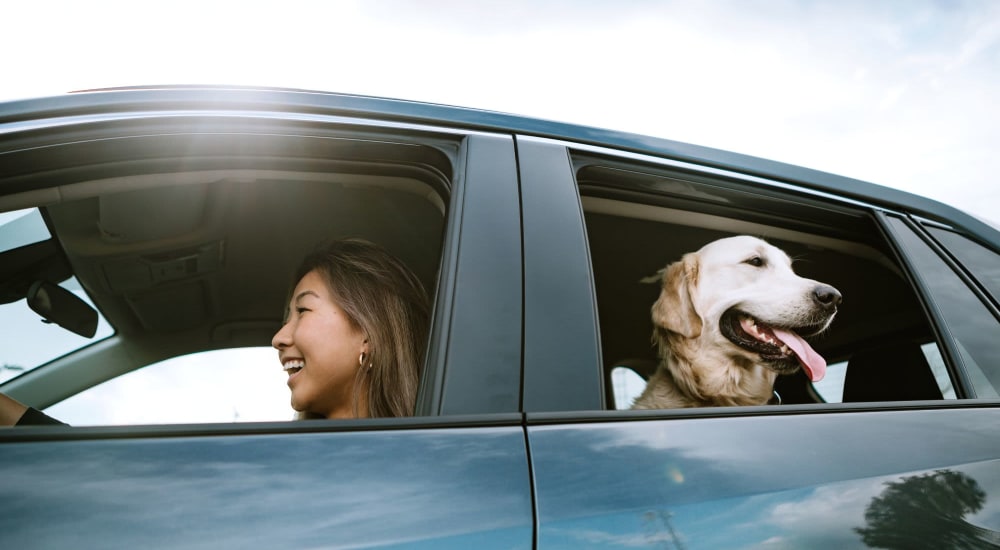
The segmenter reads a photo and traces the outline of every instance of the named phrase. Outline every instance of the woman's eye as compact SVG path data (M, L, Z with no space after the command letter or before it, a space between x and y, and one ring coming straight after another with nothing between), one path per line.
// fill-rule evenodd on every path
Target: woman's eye
M299 307L295 308L296 313L300 315L305 312L309 310L308 309L303 307Z
M764 262L762 258L758 256L753 257L748 259L743 262L755 267L759 267L763 266Z

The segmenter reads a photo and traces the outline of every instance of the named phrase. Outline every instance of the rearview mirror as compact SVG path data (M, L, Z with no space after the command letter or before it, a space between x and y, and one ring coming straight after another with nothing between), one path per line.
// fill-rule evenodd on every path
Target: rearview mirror
M27 302L30 308L41 316L45 322L55 324L76 334L89 338L95 335L98 322L98 316L96 310L75 294L55 284L45 281L37 281L30 288L27 294Z

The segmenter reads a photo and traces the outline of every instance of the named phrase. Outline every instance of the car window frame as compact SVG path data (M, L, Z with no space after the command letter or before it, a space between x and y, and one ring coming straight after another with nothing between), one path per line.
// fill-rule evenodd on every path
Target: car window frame
M565 189L566 177L554 172L552 166L545 167L549 172L543 177L531 163L524 163L524 145L544 144L548 149L546 162L560 166L574 151L597 155L632 163L637 161L659 165L676 166L712 177L734 178L738 181L761 185L761 196L798 196L807 201L813 199L829 204L831 208L841 207L872 217L874 226L882 228L885 244L900 256L894 237L886 231L878 216L896 212L891 206L865 201L864 197L836 194L749 174L692 164L683 160L549 138L518 136L518 141L524 201L529 199L528 182L551 188L560 185ZM532 305L529 301L526 305L525 412L536 418L557 418L561 421L573 418L640 414L640 411L614 410L604 404L597 406L566 405L570 403L592 403L596 387L588 383L578 384L589 368L589 359L579 362L577 371L545 361L531 360L527 352L529 340L536 334L542 338L551 333L544 330L537 332L527 330ZM956 392L956 399L937 401L883 402L860 405L852 403L818 403L799 406L782 406L780 412L805 411L818 413L857 410L911 408L916 405L933 408L960 406L963 401L968 401L968 381L962 373L954 368L955 352L948 336L936 331L935 336ZM593 311L596 319L597 305L593 285L593 272L589 260L589 249L585 248L581 256L587 258L586 273L591 286L579 285L574 300L587 306L580 311ZM560 277L565 271L537 272L529 262L531 255L526 244L525 277L526 297L530 292L533 277ZM557 241L538 228L544 227L526 211L524 216L525 234L543 239L550 244L538 246L542 249ZM573 170L568 170L574 200L564 200L563 208L567 210L582 208ZM689 412L685 414L726 415L757 414L761 411L741 411L728 408L722 411ZM549 395L552 403L534 408L528 406L527 395ZM925 309L928 324L935 330L942 321L934 309ZM581 220L565 226L562 230L586 232L581 210ZM927 308L927 299L923 292L911 281L922 307ZM672 410L659 410L651 414L671 416L677 412ZM898 266L908 272L912 269L897 256ZM603 361L598 345L596 349L598 366ZM580 338L586 331L576 329L575 334ZM740 407L734 409L756 409L756 407ZM536 158L535 163L539 165L543 162ZM601 373L602 384L607 383ZM605 397L602 386L601 399Z
M971 400L997 402L997 398L980 398L971 374L965 364L963 346L946 314L941 311L941 300L946 299L936 292L934 286L917 263L917 259L906 251L911 245L906 244L908 239L915 239L927 247L929 253L935 256L943 269L949 270L956 280L962 283L994 321L1000 324L1000 311L991 297L967 271L965 267L952 258L924 228L920 223L911 216L900 212L878 212L882 227L891 236L890 241L897 248L900 262L905 266L912 285L921 295L921 300L935 331L945 364L951 375L958 400ZM910 235L903 235L901 231L909 231Z
M349 134L396 137L396 142L425 142L426 146L451 148L451 177L448 202L429 344L415 412L417 416L503 414L519 411L521 383L521 225L513 136L454 126L438 126L372 117L366 118L319 115L281 117L271 114L273 129L297 138L327 138ZM178 136L177 125L192 124L190 112L175 117L141 112L124 115L107 114L108 121L97 123L93 120L51 121L51 127L34 127L27 136L8 136L0 148L0 156L19 155L21 163L9 163L6 167L32 165L39 153L18 145L27 142L50 151L63 150L53 157L61 170L58 178L41 178L30 173L0 174L16 181L4 188L5 194L21 194L29 200L54 200L59 186L74 184L73 177L64 174L76 161L67 148L104 140L144 139L151 134ZM27 402L36 402L37 394L30 387L53 369L43 367L4 385L4 391ZM262 132L261 121L247 114L246 133ZM492 322L477 324L470 321L481 318L483 311L492 312ZM87 351L96 352L116 342L114 336ZM498 291L477 296L476 288L500 286ZM252 432L254 423L245 423L239 428ZM503 383L497 383L496 376L483 376L484 372L500 375ZM189 132L197 134L209 131L203 126ZM48 401L55 403L70 395L60 395ZM69 131L63 124L81 124ZM496 285L496 275L502 275L503 284Z

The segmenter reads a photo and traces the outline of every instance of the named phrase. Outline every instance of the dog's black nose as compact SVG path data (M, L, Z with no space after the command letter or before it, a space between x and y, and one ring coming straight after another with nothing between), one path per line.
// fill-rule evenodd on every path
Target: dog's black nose
M813 291L814 299L821 305L827 307L835 307L840 304L842 300L842 296L836 288L828 285L817 285Z

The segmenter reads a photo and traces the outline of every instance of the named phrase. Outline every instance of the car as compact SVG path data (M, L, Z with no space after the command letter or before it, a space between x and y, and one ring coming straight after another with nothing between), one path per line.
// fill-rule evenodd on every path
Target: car
M149 85L0 103L0 318L4 324L4 393L71 424L0 429L0 547L166 547L667 548L984 547L1000 543L1000 232L990 223L939 202L886 187L759 158L651 137L459 107L303 90ZM778 378L779 405L629 411L631 400L658 364L649 311L660 289L643 279L716 238L742 234L761 236L796 258L796 272L838 288L844 298L831 328L813 344L829 363L826 380L814 384L801 373ZM433 315L416 408L409 418L293 421L271 336L280 328L293 268L306 251L327 238L362 237L384 246L411 267L432 295ZM253 361L219 355L186 371L175 361L249 350L266 353L278 412L261 417L203 409L259 374ZM110 391L101 388L153 372L157 376ZM97 408L118 412L94 422L84 415Z

